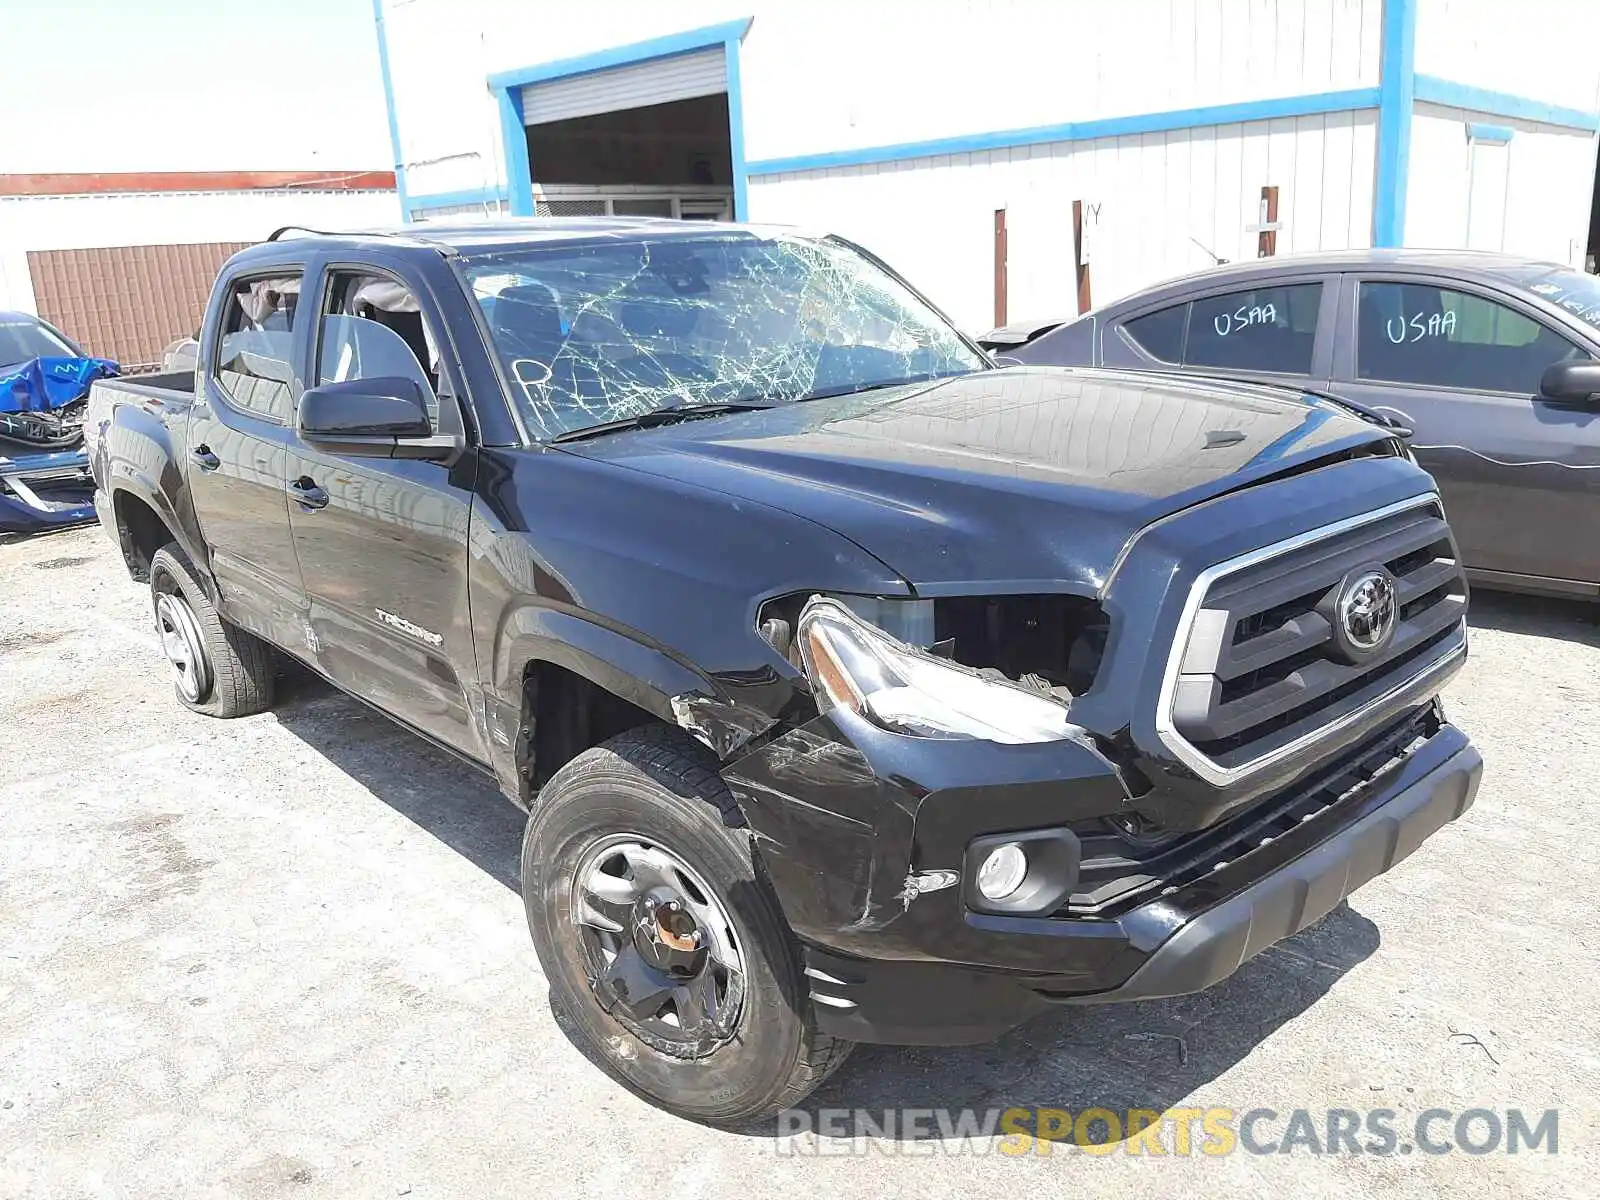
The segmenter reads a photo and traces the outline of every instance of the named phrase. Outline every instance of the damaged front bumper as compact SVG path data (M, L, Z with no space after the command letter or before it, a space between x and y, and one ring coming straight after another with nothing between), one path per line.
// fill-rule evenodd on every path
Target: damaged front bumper
M1127 860L1124 879L1107 884L1097 835L1127 796L1119 770L1085 742L1015 746L896 737L839 711L790 731L724 769L761 848L763 865L805 950L807 978L820 1027L851 1040L917 1044L954 1044L987 1040L1054 1004L1149 999L1200 990L1222 980L1251 956L1320 919L1358 886L1392 866L1472 804L1481 771L1480 756L1431 700L1397 716L1347 754L1204 830L1173 837ZM1076 878L1043 911L1001 912L974 888L974 848L1000 835L1046 837L1076 844L1077 853L1057 857Z
M31 532L92 521L96 518L93 503L94 487L86 451L79 449L31 455L0 456L0 532Z

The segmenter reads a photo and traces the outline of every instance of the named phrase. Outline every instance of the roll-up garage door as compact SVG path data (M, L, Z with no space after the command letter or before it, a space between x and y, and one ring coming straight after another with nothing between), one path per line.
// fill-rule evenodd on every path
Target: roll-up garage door
M523 87L522 94L524 122L532 125L722 93L727 90L724 48L719 47L617 67Z

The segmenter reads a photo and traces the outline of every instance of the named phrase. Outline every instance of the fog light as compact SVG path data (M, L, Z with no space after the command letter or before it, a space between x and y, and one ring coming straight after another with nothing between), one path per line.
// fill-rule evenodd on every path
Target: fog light
M1027 858L1021 846L1013 841L999 845L990 852L979 867L976 879L977 888L984 898L991 901L1000 901L1014 893L1022 884L1027 872Z

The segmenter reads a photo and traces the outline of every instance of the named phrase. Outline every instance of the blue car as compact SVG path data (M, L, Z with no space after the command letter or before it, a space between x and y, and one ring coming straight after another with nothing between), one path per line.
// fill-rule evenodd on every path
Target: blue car
M63 333L31 314L0 311L0 533L29 532L92 521L95 516L92 501L93 485L83 444L83 415L91 380L118 373L117 363L87 355Z

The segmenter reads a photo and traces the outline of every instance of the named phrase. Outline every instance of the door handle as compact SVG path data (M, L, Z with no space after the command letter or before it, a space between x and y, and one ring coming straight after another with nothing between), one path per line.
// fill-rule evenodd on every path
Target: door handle
M330 498L328 492L307 477L302 477L287 485L287 492L303 509L309 511L327 507Z
M221 464L221 460L204 443L191 449L190 454L191 461L202 471L209 472L217 470Z

